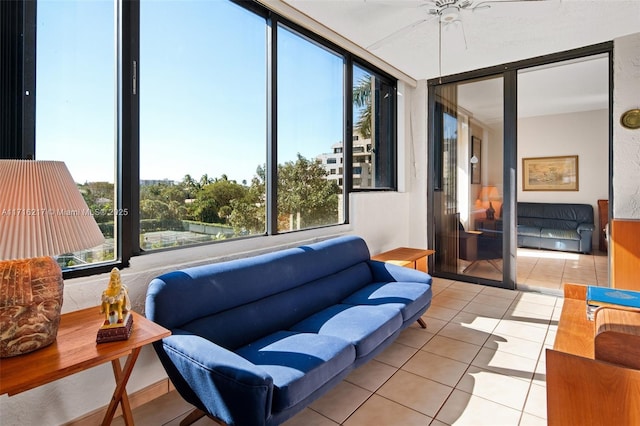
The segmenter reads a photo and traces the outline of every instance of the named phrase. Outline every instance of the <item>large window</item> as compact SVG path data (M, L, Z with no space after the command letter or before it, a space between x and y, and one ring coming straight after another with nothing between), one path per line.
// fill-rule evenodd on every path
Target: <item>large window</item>
M85 252L67 254L60 260L65 268L102 262L101 266L126 265L131 255L158 249L244 237L267 235L345 223L349 218L345 194L354 189L395 189L395 81L345 50L253 2L229 1L135 1L109 0L52 2L39 0L32 16L37 16L37 29L25 24L26 31L38 35L35 45L24 44L29 53L37 52L37 111L25 111L25 122L34 121L35 140L25 143L36 151L37 159L65 160L106 237L106 245ZM369 129L364 135L361 122L354 133L354 120L370 113ZM367 94L356 98L357 87L366 89Z
M186 2L143 0L141 4L140 37L140 243L142 251L265 233L266 98L266 20L230 2Z
M327 179L328 171L315 159L323 153L335 151L344 137L344 58L284 27L278 26L278 106L277 127L278 131L277 172L278 231L283 232L339 223L342 217L342 192L335 180ZM336 158L328 158L326 164L336 163Z
M116 61L115 50L116 36L114 31L115 11L113 0L104 1L52 2L44 1L38 2L36 80L37 91L36 114L36 159L64 161L87 203L90 211L82 213L93 215L105 237L105 243L101 246L75 253L65 253L56 258L63 268L115 260L116 256L114 245L116 213L129 214L117 205L115 182L116 163L115 159L116 123Z
M370 189L374 188L391 189L395 188L396 176L395 160L396 144L395 109L395 84L387 78L382 77L373 71L362 66L354 65L353 70L353 158L354 170L360 169L358 185L354 179L353 188Z

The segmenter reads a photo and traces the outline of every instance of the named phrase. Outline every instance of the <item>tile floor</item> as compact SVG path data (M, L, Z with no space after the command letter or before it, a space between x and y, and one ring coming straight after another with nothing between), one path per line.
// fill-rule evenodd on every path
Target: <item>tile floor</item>
M595 251L590 255L577 253L553 251L519 248L517 252L517 263L516 267L518 288L526 290L548 290L552 293L561 294L562 286L565 282L590 285L608 286L608 258L606 253ZM471 275L497 280L502 280L502 274L486 261L479 261L466 272ZM461 272L470 262L460 261L459 268ZM497 264L501 267L503 261L497 260Z
M513 291L435 278L433 303L423 317L427 323L426 331L415 324L404 330L395 342L378 356L354 372L332 390L289 421L285 426L426 425L546 425L545 348L552 347L563 298L531 291ZM191 409L174 391L133 411L138 425L177 425ZM202 418L196 425L214 425L213 420ZM123 424L120 417L113 424Z

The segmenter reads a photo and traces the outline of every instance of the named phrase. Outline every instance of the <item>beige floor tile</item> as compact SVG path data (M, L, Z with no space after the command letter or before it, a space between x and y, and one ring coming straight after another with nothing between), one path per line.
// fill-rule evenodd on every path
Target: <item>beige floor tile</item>
M535 360L483 347L471 364L486 370L490 370L500 374L528 381L532 380L537 364L537 360Z
M547 426L547 422L546 419L540 418L527 413L523 413L520 421L519 426Z
M376 357L374 359L392 366L399 368L416 353L418 349L394 342L381 353Z
M493 333L500 336L512 336L541 343L545 341L547 329L527 324L519 321L515 321L507 319L503 319L498 324L494 330Z
M468 312L462 311L452 319L451 322L474 330L490 333L493 331L500 321L500 318L492 318Z
M392 376L397 370L397 368L373 359L372 359L349 374L345 380L372 392L374 392Z
M451 309L436 305L432 304L427 310L424 315L429 318L433 318L438 319L445 321L449 321L460 311L456 309Z
M475 294L479 293L483 290L484 286L476 284L458 281L454 281L450 287L449 288L453 290L458 290L466 292L470 292Z
M474 329L467 326L454 323L449 323L437 334L439 335L477 345L483 345L489 336L491 334L484 331Z
M427 343L431 339L436 335L430 332L426 329L419 327L408 327L400 333L395 342L419 349Z
M342 423L363 403L372 395L372 392L366 390L360 387L345 381L342 381L336 386L309 406L313 410L338 423Z
M475 297L472 301L472 303L480 303L496 307L504 308L508 308L512 304L512 299L509 299L502 297L486 294L482 292Z
M454 388L467 368L468 363L461 362L456 360L431 353L423 351L418 351L402 368L402 370L410 372L420 376Z
M339 424L326 417L315 411L309 408L307 408L295 416L284 423L283 422L283 426L338 426Z
M509 309L505 314L502 319L516 322L531 326L546 329L548 328L551 322L551 317L553 313L553 307L550 313L537 313L524 311L518 308L519 309Z
M450 309L459 310L463 308L469 301L454 298L442 295L437 295L439 296L434 297L432 301L432 306L439 306Z
M472 301L463 308L463 311L489 317L496 318L500 318L504 315L508 308L508 305L504 306L497 306L489 305L484 303L480 303Z
M439 295L447 297L454 298L469 302L474 298L476 294L475 292L465 291L454 289L449 287L441 292L440 291Z
M526 400L529 389L529 382L511 377L510 377L487 370L484 370L474 366L470 366L461 379L456 388L463 391L518 410L522 411Z
M529 301L525 299L516 299L508 309L516 310L521 312L525 312L543 314L547 315L549 318L555 306L555 297L547 296L551 299L544 304Z
M376 394L433 418L450 394L453 388L402 370L398 370L398 372L386 383L380 388Z
M547 417L547 412L546 387L532 384L526 402L524 409L524 412L534 415L534 416L546 419Z
M373 425L388 426L424 426L430 424L431 418L402 405L377 395L374 395L369 399L354 413L350 416L344 424L346 426L369 426Z
M516 298L520 293L517 291L500 288L492 287L487 286L482 290L480 294L485 295L504 298L512 300Z
M520 337L509 336L491 335L483 346L483 347L508 353L532 359L537 361L543 346L543 343L519 338Z
M431 339L427 344L422 347L422 350L428 352L469 364L475 357L481 348L481 346L472 344L438 335Z
M453 392L437 416L436 419L450 425L463 426L510 426L517 425L519 421L521 412L497 403L470 394L459 390Z
M448 321L446 321L434 318L428 317L425 315L423 315L422 318L425 322L427 326L426 331L433 334L437 334L440 330L448 324ZM412 327L414 326L413 324Z

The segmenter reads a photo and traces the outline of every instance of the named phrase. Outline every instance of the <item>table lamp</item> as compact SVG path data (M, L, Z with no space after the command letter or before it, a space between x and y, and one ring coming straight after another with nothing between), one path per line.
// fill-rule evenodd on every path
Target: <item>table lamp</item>
M63 297L63 283L61 267L51 256L72 252L97 246L105 239L64 163L57 161L11 160L0 160L0 358L4 358L29 353L53 343L57 334Z

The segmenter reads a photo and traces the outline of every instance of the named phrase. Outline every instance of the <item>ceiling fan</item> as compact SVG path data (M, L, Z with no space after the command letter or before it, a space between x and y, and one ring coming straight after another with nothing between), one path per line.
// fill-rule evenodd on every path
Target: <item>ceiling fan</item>
M467 43L462 18L463 13L472 12L478 9L490 8L492 4L505 3L512 3L542 1L550 1L548 0L424 0L417 6L412 6L419 8L426 8L426 16L410 24L403 27L367 46L367 50L375 50L392 41L412 31L417 27L425 23L437 20L439 27L438 37L439 61L441 67L442 43L442 32L443 26L447 26L458 22L461 29L465 47L467 47ZM365 2L378 3L385 3L385 0L364 0ZM386 4L394 3L387 0Z

